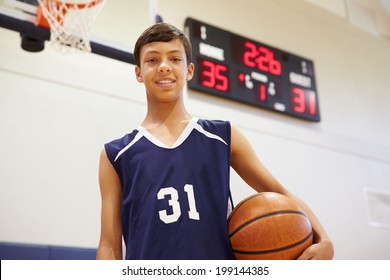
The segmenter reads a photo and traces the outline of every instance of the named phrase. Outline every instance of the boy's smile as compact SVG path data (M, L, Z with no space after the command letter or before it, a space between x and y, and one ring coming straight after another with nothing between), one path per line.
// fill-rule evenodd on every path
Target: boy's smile
M169 87L170 87L175 84L175 80L171 79L163 78L165 79L160 80L156 82L159 86L164 88Z

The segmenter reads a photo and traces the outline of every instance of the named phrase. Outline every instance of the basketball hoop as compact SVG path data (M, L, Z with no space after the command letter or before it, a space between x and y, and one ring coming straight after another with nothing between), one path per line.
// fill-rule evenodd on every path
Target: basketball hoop
M74 50L85 52L91 52L90 39L90 31L93 23L100 12L106 0L38 0L37 26L49 28L51 33L50 42L54 48L63 52L68 52Z

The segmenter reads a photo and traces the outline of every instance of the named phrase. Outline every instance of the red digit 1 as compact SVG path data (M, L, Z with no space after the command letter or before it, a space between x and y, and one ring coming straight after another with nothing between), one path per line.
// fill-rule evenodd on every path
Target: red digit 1
M215 68L215 75L217 80L221 82L221 84L217 84L215 87L217 90L226 91L228 90L228 78L222 74L221 73L221 72L225 72L227 71L227 67L223 65L217 64Z
M263 84L261 84L259 90L260 91L259 94L260 101L265 101L266 99L266 86Z
M201 62L204 67L207 67L207 69L202 71L202 77L204 77L208 78L208 80L204 80L202 81L202 85L206 87L213 88L215 85L215 70L214 63L213 63L209 61L205 60Z
M293 109L294 111L300 113L304 113L305 111L305 95L304 90L303 90L299 88L293 88L293 95L294 93L293 100L293 104L294 102Z
M257 50L255 45L249 42L245 42L244 46L250 50L244 53L244 57L243 59L244 64L250 67L256 67L255 59L258 54Z
M311 115L315 115L316 111L316 101L314 92L310 92L309 99L309 112Z

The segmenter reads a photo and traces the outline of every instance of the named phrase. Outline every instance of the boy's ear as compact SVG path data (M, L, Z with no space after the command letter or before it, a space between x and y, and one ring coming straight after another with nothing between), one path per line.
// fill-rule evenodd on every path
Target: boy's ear
M143 81L141 74L141 69L137 66L136 65L135 70L136 78L138 82L142 83Z
M187 72L186 79L188 81L192 79L194 71L194 67L195 67L193 63L190 63L187 68Z

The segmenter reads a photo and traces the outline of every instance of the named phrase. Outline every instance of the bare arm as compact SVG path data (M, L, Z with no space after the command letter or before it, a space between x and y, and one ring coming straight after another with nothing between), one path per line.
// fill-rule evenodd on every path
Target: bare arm
M314 236L314 244L307 249L300 257L299 259L332 259L334 254L333 245L319 221L309 207L301 200L291 193L278 182L259 160L247 139L235 128L232 125L231 138L231 165L234 169L246 183L258 192L277 192L293 198L297 201L308 216L313 228Z
M103 150L100 155L99 176L100 191L102 203L101 216L101 230L100 239L96 259L122 259L122 235L120 215L121 211L121 184L118 176L114 168L108 158L105 150Z

